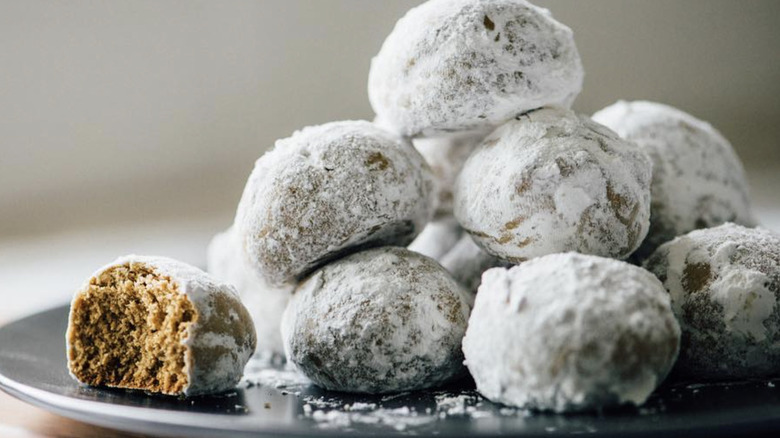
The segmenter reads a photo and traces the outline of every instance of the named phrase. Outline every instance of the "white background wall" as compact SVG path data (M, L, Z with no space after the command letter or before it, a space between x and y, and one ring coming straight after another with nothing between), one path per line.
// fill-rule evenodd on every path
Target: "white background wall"
M165 254L203 267L206 244L212 235L229 224L245 180L255 159L276 140L306 125L341 119L373 117L365 92L369 61L395 22L416 0L118 1L0 0L0 298L0 322L65 302L92 271L123 253ZM761 218L780 230L780 0L538 0L574 30L587 72L585 89L575 107L589 113L620 98L647 98L676 105L714 123L729 137L747 164Z
M369 61L397 19L419 1L321 0L213 1L72 1L8 0L0 2L0 236L20 236L151 219L211 216L228 224L251 164L276 139L306 125L339 119L372 117L365 90ZM754 186L762 186L760 175L772 173L780 158L780 2L775 0L539 0L574 29L587 71L585 89L575 108L589 113L619 98L647 98L674 104L714 123L730 138L753 171Z

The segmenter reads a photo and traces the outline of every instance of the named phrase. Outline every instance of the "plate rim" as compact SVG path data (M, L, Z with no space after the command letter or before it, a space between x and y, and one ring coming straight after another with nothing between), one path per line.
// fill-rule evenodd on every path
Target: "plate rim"
M229 427L213 427L208 424L210 418L224 418L225 414L183 412L147 407L120 405L102 401L86 400L49 391L16 380L6 375L0 366L0 390L21 401L58 415L88 424L130 433L141 433L163 436L179 437L183 435L200 437L227 436L278 436L295 437L312 436L313 431L301 425L266 423L265 427L258 428L256 423L249 424L234 421ZM659 426L651 430L599 431L596 436L605 437L632 436L660 436L666 434L684 434L688 436L707 436L711 434L722 436L732 433L754 433L758 431L780 431L780 408L772 418L748 419L741 418L737 421L714 421L706 425ZM63 304L3 324L0 328L0 334L17 324L30 323L30 319L41 318L46 314L61 315L69 311L69 304ZM318 436L343 436L345 431L338 429L319 429L314 434ZM526 437L556 436L553 434L527 430L513 434ZM371 437L398 436L398 432L380 431L371 431ZM484 437L513 435L511 434L483 432L478 436ZM430 435L431 431L413 431L415 435ZM436 434L442 437L450 435L446 432ZM166 418L160 422L155 418ZM87 386L80 383L76 385Z

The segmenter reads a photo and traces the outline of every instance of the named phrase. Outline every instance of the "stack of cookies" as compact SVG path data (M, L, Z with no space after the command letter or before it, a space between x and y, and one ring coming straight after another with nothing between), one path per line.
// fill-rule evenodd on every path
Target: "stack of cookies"
M722 379L765 376L780 372L780 237L755 227L742 166L728 141L707 123L669 106L648 102L619 102L589 117L569 109L582 89L584 72L572 31L543 9L522 0L429 0L402 17L371 63L367 92L376 114L374 121L341 121L299 130L259 158L243 192L233 226L213 239L209 249L209 272L236 287L254 320L259 348L285 356L289 363L318 385L331 390L376 394L430 388L470 373L481 393L490 400L520 407L561 412L586 410L628 403L640 405L670 373L688 378Z

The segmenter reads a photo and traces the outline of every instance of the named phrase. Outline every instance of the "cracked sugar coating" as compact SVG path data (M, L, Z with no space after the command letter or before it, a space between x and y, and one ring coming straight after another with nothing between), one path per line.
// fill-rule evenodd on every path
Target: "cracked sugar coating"
M728 141L709 124L679 110L662 104L643 101L628 102L620 101L594 114L593 119L616 131L621 136L638 144L652 159L654 168L651 189L652 196L650 232L635 256L639 260L646 258L661 244L690 231L719 225L726 222L736 222L750 227L755 224L751 210L746 179L741 162Z
M435 220L429 223L407 248L440 262L442 258L456 245L463 234L463 230L453 216Z
M456 179L467 159L489 132L479 132L439 137L414 139L413 144L430 166L436 181L436 197L437 203L436 216L445 216L452 215L453 205L453 192Z
M649 225L651 165L647 156L631 143L620 139L615 133L585 117L562 108L550 107L525 114L501 126L487 137L467 161L457 179L455 191L455 215L463 227L486 252L513 263L552 253L572 251L614 258L626 258L637 248L646 235Z
M710 379L755 378L780 375L780 236L764 229L751 229L729 223L717 227L694 231L661 246L646 262L647 268L656 274L670 293L673 309L683 329L682 345L675 373L685 377Z
M280 329L281 319L283 312L286 307L295 285L287 285L280 287L275 287L268 284L255 271L243 255L239 237L234 227L214 236L208 247L207 256L207 271L216 278L235 286L242 302L252 317L257 335L257 351L269 351L278 355L284 355Z
M195 395L220 392L233 388L241 378L245 366L256 346L256 337L251 317L240 301L233 286L217 281L203 271L181 262L167 258L130 255L120 258L97 271L73 297L66 338L67 344L68 369L73 377L89 385L136 389L173 395Z
M344 121L306 128L276 143L275 147L257 161L238 207L235 223L250 261L267 282L274 285L292 282L331 260L363 247L384 245L407 245L421 231L432 215L433 178L427 164L410 143L366 121Z
M679 348L680 329L671 309L668 295L658 280L644 269L619 261L574 253L564 253L537 258L510 269L495 268L484 274L463 344L467 367L476 381L478 391L490 400L518 407L559 412L591 410L626 403L641 405L666 376L673 364Z
M472 293L476 293L480 284L483 273L491 268L500 267L509 267L510 264L485 252L474 242L470 235L466 234L441 258L440 262L444 268L448 270L459 283Z
M431 0L411 10L400 19L371 64L368 88L370 101L374 111L397 131L407 136L432 135L448 132L483 129L498 125L520 113L551 104L570 106L581 90L584 74L571 29L552 19L550 12L522 0Z
M330 390L363 393L390 393L434 387L465 373L461 344L473 298L437 263L431 259L403 248L383 247L357 253L324 266L299 285L283 317L282 331L287 357L304 375L320 386Z

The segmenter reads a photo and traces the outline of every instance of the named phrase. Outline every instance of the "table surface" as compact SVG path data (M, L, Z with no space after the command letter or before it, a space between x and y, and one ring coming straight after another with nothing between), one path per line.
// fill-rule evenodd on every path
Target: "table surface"
M130 434L93 426L53 414L20 401L1 391L0 392L0 436L8 438L47 438L51 437L84 438L112 437L119 438L139 437L143 435Z

